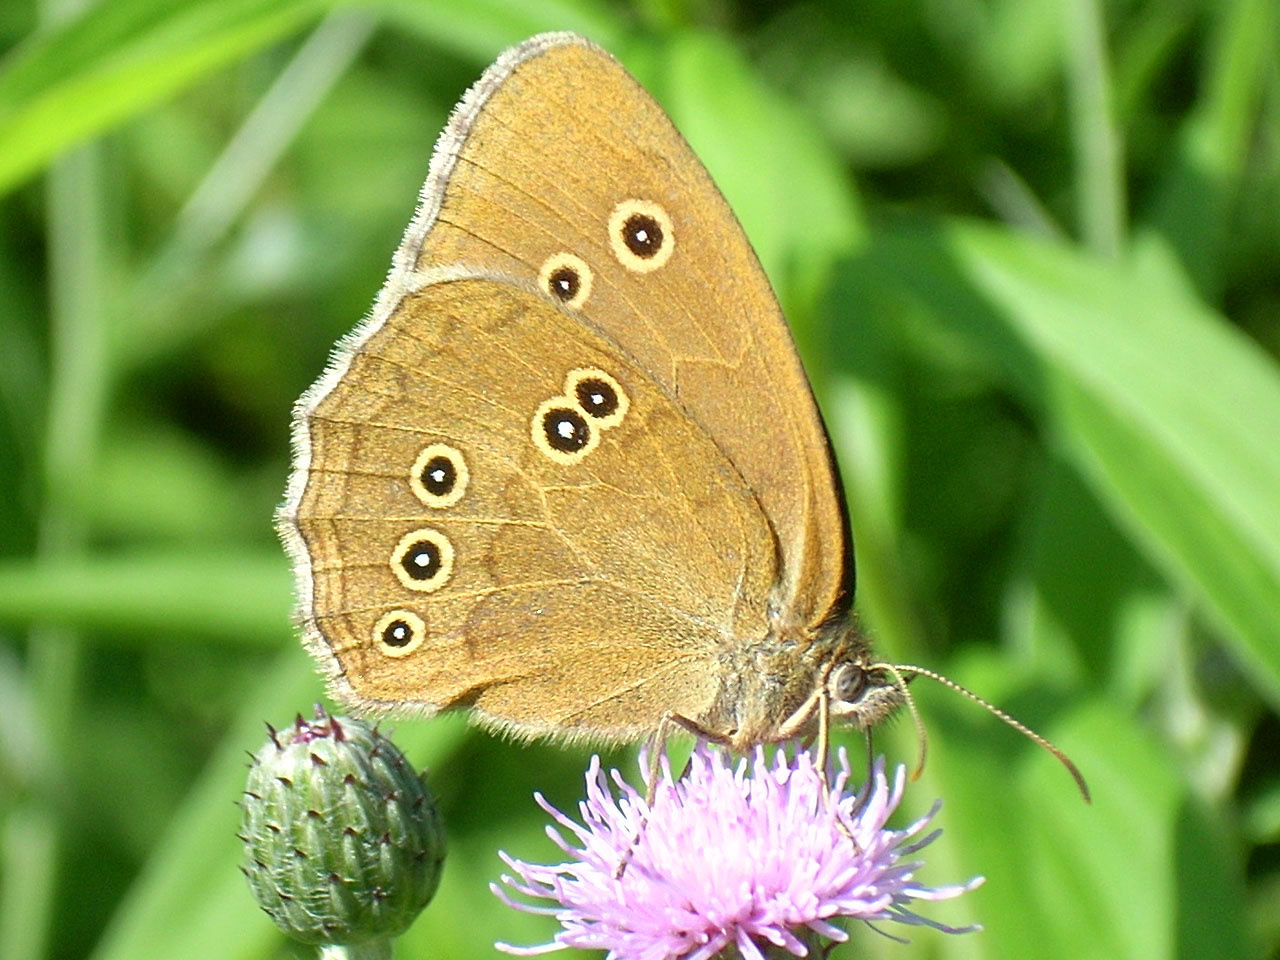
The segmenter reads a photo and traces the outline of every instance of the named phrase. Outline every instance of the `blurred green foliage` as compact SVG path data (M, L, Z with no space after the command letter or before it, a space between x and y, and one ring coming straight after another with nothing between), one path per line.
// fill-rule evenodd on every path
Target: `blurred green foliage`
M1086 808L1053 760L962 700L916 683L932 746L914 808L946 798L925 882L988 876L982 890L932 914L951 923L983 922L986 932L958 938L922 930L907 947L860 929L837 957L1254 958L1280 952L1280 8L1275 1L822 0L734 5L727 0L189 0L45 0L0 6L0 339L0 845L0 957L121 959L302 957L256 909L235 864L244 753L321 693L289 624L290 577L268 521L285 483L289 406L371 302L407 220L446 111L503 47L542 29L579 29L616 52L668 108L734 204L789 312L840 454L858 545L860 615L888 655L947 671L1058 741L1088 775L1096 799ZM493 939L541 943L550 927L501 907L488 891L501 847L528 858L553 858L531 791L570 807L580 791L584 751L505 743L446 718L400 725L396 740L432 773L449 824L451 851L439 897L401 943L404 958L489 956ZM915 747L909 723L880 738L893 757L910 762Z

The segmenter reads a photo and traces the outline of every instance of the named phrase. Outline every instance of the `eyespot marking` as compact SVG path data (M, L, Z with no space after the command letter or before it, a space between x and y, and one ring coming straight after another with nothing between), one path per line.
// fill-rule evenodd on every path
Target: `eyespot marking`
M426 638L426 626L421 617L411 611L399 609L389 612L379 619L372 631L372 638L377 649L386 656L395 657L405 657L419 648Z
M433 528L421 528L405 534L397 544L390 558L391 569L401 584L411 590L422 592L433 592L444 586L451 578L454 560L454 549L447 536Z
M429 507L440 509L451 506L462 498L469 482L469 468L460 450L445 443L432 443L424 448L415 460L409 475L410 487L417 498Z
M555 462L564 465L571 465L580 462L599 445L599 432L573 398L559 395L540 404L531 421L531 435L534 445L545 455Z
M579 408L589 416L600 429L609 429L621 423L629 408L629 397L616 379L604 371L597 368L577 368L570 371L566 378L565 395L573 399Z
M580 258L568 252L560 252L552 255L544 262L539 274L539 287L567 307L573 309L579 309L590 296L593 282L593 274L589 266Z
M670 218L664 209L656 202L639 199L626 199L617 204L609 218L608 229L611 250L622 265L631 271L645 273L659 269L667 263L675 249L675 237Z

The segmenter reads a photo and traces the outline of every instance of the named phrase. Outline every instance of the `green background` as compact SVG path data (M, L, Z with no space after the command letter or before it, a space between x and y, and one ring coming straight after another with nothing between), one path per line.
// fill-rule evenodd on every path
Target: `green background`
M817 0L801 3L458 0L340 3L315 0L112 0L93 6L50 0L0 5L0 246L0 958L303 957L256 909L235 865L245 754L322 692L289 624L291 579L269 523L287 474L289 405L322 369L330 345L367 311L411 212L434 139L453 103L502 48L542 29L578 29L615 51L668 108L737 210L790 316L841 458L857 542L860 614L885 654L948 672L1062 744L1089 778L1095 802L1087 807L1054 759L970 704L922 680L912 685L930 730L930 761L907 801L912 812L945 798L922 881L939 885L985 874L986 886L928 915L987 928L964 938L918 929L906 947L859 927L843 957L1246 958L1276 955L1280 939L1280 16L1275 0L1092 3L1088 0ZM453 718L398 724L396 738L431 774L449 825L451 852L439 896L401 943L403 958L491 956L493 939L541 943L551 927L500 906L486 888L501 870L496 851L554 861L532 790L566 807L579 797L587 752L501 742ZM912 724L899 721L878 742L897 762L914 760Z

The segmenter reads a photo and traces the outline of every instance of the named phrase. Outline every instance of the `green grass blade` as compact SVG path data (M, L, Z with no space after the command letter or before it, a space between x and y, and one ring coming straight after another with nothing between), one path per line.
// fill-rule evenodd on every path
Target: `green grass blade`
M32 36L11 54L0 74L0 193L6 192L72 144L107 130L205 74L251 53L315 21L331 4L322 0L203 0L175 5L167 0L119 0L95 6L84 16L59 28Z
M195 554L190 550L156 550L98 559L55 562L10 561L0 565L0 623L53 623L119 631L123 636L170 636L180 624L182 633L236 644L277 645L287 629L292 584L284 557L277 551L229 549L224 553Z
M1183 296L1054 248L1022 243L1009 236L962 228L953 234L956 249L981 287L1046 364L1056 427L1075 460L1102 490L1104 498L1165 570L1194 591L1223 626L1274 702L1280 702L1280 450L1280 369L1205 307Z

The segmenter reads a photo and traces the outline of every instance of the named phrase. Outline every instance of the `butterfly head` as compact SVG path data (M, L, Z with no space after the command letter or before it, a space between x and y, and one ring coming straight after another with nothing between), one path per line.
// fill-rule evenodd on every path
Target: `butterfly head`
M852 657L835 662L825 677L825 695L831 717L851 724L859 729L868 729L882 722L898 707L904 704L906 697L902 680L873 665L867 650L861 649Z
M738 691L737 702L762 707L757 716L746 716L731 739L736 746L824 735L824 725L831 720L866 731L885 720L895 709L908 702L904 679L874 659L867 642L850 619L844 618L826 624L804 641L783 645L790 652L758 674L746 673L746 681L761 683L763 695L744 696ZM794 655L799 649L805 651L801 659Z

